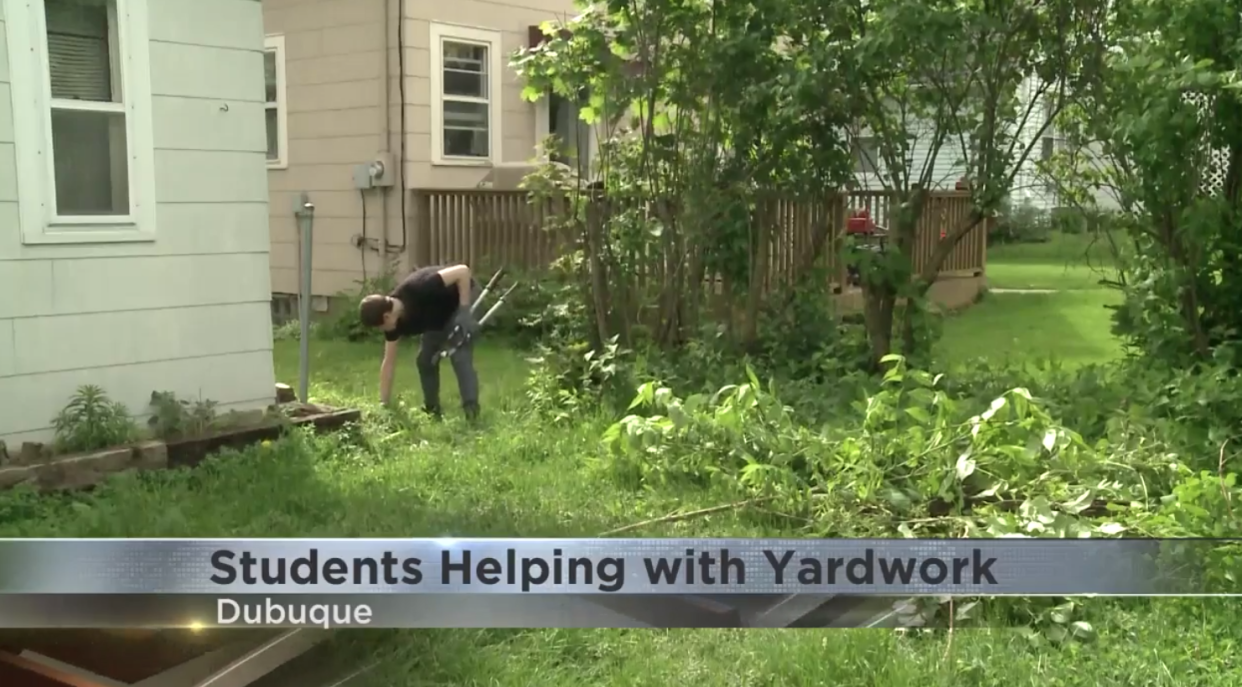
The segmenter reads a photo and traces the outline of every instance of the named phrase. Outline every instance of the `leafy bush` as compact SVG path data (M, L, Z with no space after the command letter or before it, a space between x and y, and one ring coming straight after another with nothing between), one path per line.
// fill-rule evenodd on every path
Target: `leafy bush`
M541 345L538 356L530 360L532 366L527 385L527 396L531 409L545 415L553 422L562 423L587 415L623 406L625 396L633 387L631 352L621 348L614 337L601 349L594 349L585 341L563 342L556 346Z
M1057 207L1049 210L1049 227L1051 231L1074 235L1088 232L1089 220L1085 213L1077 208L1067 207Z
M273 341L296 341L300 339L301 333L301 323L295 319L273 327ZM319 322L311 322L309 327L312 339L315 337L319 329Z
M497 292L490 295L479 316L494 304L498 296L512 284L519 285L508 296L504 305L486 325L486 336L501 338L521 348L531 348L539 342L559 336L558 332L565 329L568 320L581 314L582 308L575 308L569 303L579 298L577 288L566 271L555 264L552 269L544 272L508 273L497 287Z
M1025 202L1016 206L1007 204L1003 206L989 235L989 241L995 243L1018 243L1043 242L1048 240L1052 225L1049 212Z
M54 419L55 447L58 452L71 453L92 451L124 445L136 440L139 435L138 428L123 404L109 399L101 387L91 385L80 386L67 405Z
M1152 372L1126 405L1116 378L1095 371L1083 383L1054 372L1043 381L1052 398L1044 398L1019 385L990 397L981 389L908 367L905 360L890 356L888 374L848 413L821 428L808 422L749 370L746 383L725 386L714 393L681 396L655 381L640 385L628 415L610 427L604 437L608 452L599 467L622 482L646 488L679 483L714 484L767 502L790 518L806 522L806 535L826 537L1120 537L1183 537L1205 532L1242 534L1242 513L1232 506L1242 495L1221 444L1205 461L1204 439L1218 440L1235 419L1207 393L1205 386L1228 390L1222 383ZM1237 544L1197 549L1193 563L1210 589L1237 588L1233 573L1242 553ZM1025 602L1008 608L1025 622L1045 622L1055 605ZM1194 407L1206 402L1215 417L1174 430ZM1091 436L1072 427L1073 413L1084 414ZM1090 401L1072 397L1094 389Z

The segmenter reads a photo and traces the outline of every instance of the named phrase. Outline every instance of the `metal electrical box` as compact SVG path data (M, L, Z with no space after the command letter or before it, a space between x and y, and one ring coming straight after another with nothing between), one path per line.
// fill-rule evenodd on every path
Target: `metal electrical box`
M396 183L398 173L396 156L388 152L378 152L371 164L378 171L377 175L373 177L373 185L376 187L393 187Z
M358 189L368 189L394 186L397 174L395 157L390 153L380 151L371 161L355 166L353 172L354 187Z
M355 165L353 172L353 179L354 187L358 189L370 189L375 187L372 166L370 163Z

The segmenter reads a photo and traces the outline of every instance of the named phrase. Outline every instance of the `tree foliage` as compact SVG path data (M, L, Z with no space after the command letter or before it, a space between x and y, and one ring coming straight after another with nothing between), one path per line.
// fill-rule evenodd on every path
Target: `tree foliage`
M545 173L541 188L569 200L569 221L582 249L580 283L597 345L617 336L627 345L647 331L658 345L675 345L719 325L738 343L753 345L763 336L761 322L786 303L763 289L769 271L764 201L773 196L814 200L864 181L892 195L888 249L883 255L849 253L863 277L866 324L874 363L898 347L908 355L920 352L915 330L925 295L960 240L1006 205L1033 166L1055 180L1061 197L1096 217L1105 190L1117 198L1129 249L1121 284L1128 294L1117 325L1139 348L1163 356L1205 356L1242 332L1242 267L1239 204L1242 193L1242 106L1238 86L1242 14L1225 0L853 0L843 3L761 0L747 4L660 0L618 0L588 6L572 21L544 26L548 40L514 58L532 100L554 93L583 101L581 117L597 128L601 142L593 187ZM960 175L967 182L973 209L957 226L950 226L916 266L920 225L929 191L953 187ZM830 216L819 220L806 267L841 244ZM1053 131L1070 144L1050 159L1038 148ZM856 155L874 155L874 179L855 174ZM1222 183L1212 188L1203 183L1215 169ZM810 289L809 268L796 288Z
M855 116L850 136L876 140L876 182L891 194L894 208L889 226L893 250L888 259L865 265L866 311L869 334L877 359L890 352L897 300L906 299L902 341L907 354L915 352L914 322L922 299L958 243L973 229L999 211L1053 119L1064 109L1081 99L1099 75L1107 23L1106 4L1100 0L991 0L986 2L882 0L852 3L836 30L826 25L819 32L839 37L833 47L846 67ZM928 191L952 187L960 175L969 185L974 209L956 226L949 227L915 273L913 258Z
M1099 203L1093 189L1104 188L1120 204L1120 220L1127 240L1120 285L1127 299L1117 315L1118 329L1142 352L1169 359L1203 358L1232 349L1242 329L1242 98L1239 69L1242 64L1242 15L1235 4L1218 0L1137 0L1118 4L1113 18L1116 36L1104 66L1105 73L1082 106L1066 112L1061 123L1075 143L1050 171L1066 193L1088 208Z
M549 172L530 184L553 188L577 209L569 214L585 256L583 281L595 314L594 338L601 342L617 334L628 344L634 337L635 312L649 310L646 320L657 323L654 340L666 346L694 335L702 325L707 276L720 277L727 295L737 295L745 310L737 336L748 343L757 337L765 256L764 222L755 220L765 196L807 197L841 185L850 172L842 131L849 115L846 107L832 104L843 90L840 76L816 73L782 47L782 38L797 19L789 4L770 0L753 3L668 2L662 0L586 6L578 17L559 25L545 25L546 42L517 56L513 62L527 82L524 96L535 100L551 93L585 102L580 116L595 127L601 144L595 170L599 182L589 190L564 179L549 184ZM654 255L660 265L655 274L644 274ZM726 301L730 330L734 303Z

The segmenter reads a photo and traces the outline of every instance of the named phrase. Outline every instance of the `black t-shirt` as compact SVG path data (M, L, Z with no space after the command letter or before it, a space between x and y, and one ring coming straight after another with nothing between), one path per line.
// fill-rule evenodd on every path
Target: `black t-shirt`
M395 341L403 337L417 336L426 332L445 329L460 304L460 293L455 286L446 285L439 273L441 266L419 268L404 278L389 295L403 304L403 312L395 328L385 333L386 340Z

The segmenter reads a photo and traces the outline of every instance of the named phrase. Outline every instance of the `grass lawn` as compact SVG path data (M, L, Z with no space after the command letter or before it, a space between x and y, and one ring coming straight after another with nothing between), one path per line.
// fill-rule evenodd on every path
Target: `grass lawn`
M1106 306L1118 302L1117 294L1110 291L1093 290L1056 293L991 293L967 311L946 320L943 335L937 345L938 358L947 362L968 363L982 358L995 362L1008 362L1054 358L1067 365L1102 363L1118 358L1122 353L1121 344L1110 334L1111 312Z
M602 478L594 465L603 421L586 417L574 426L550 427L521 411L523 359L515 352L489 346L478 353L480 376L487 382L485 426L470 429L455 416L440 425L377 409L374 402L378 346L315 342L314 396L364 407L368 450L337 435L314 442L292 439L214 461L195 472L166 473L147 479L122 479L90 497L70 502L0 502L0 536L162 537L401 536L587 536L679 509L715 505L727 497L707 491L638 493ZM608 631L530 630L358 631L342 634L331 649L344 661L381 659L366 684L378 687L636 685L831 685L835 686L958 685L1230 685L1239 683L1213 646L1236 646L1240 635L1222 600L1131 601L1097 622L1098 642L1065 648L1036 646L1016 631L1002 629L959 632L954 638L897 634L889 631ZM755 536L789 531L760 515L725 513L632 533L636 536ZM276 358L278 377L296 379L296 343L280 342ZM412 405L418 401L411 367L402 370L403 400ZM456 398L446 365L446 402Z
M588 536L671 512L715 505L732 499L709 489L637 491L607 479L596 463L606 419L583 416L570 425L552 426L523 410L526 366L521 353L487 344L476 355L484 385L484 417L480 427L467 426L455 411L456 387L447 365L444 370L446 422L432 424L405 410L384 411L375 404L380 345L315 341L313 345L312 394L317 400L363 408L365 421L358 432L311 439L294 437L209 462L201 469L119 479L91 495L70 500L0 499L0 536L123 537ZM355 631L339 635L330 649L344 661L379 661L378 668L359 684L381 687L743 686L901 687L906 685L965 686L1221 686L1242 684L1234 656L1242 640L1235 618L1239 604L1224 600L1128 600L1092 619L1100 637L1093 643L1059 647L1033 643L1017 631L1003 628L928 635L876 631L783 630L727 631L517 630ZM1053 355L1082 362L1112 357L1102 305L1109 294L1094 292L992 297L949 322L940 355L957 362L979 354ZM760 513L723 512L694 520L663 524L630 533L634 536L728 536L797 535L786 523ZM277 377L288 382L297 378L297 343L281 341L275 353ZM420 402L411 351L397 381L403 406L416 409Z
M1054 233L1046 243L1027 243L992 246L988 250L987 276L989 287L996 289L1102 290L1099 280L1109 277L1109 269L1113 263L1107 238L1084 235L1069 235Z
M1054 358L1067 365L1102 363L1118 358L1123 350L1111 333L1111 311L1106 307L1121 302L1118 292L1099 285L1112 263L1105 240L1082 235L1055 235L1046 243L1009 244L989 248L987 270L989 288L1053 290L1057 293L989 293L980 303L947 320L937 350L938 358L947 362L964 363L983 358L996 362L1006 362Z

